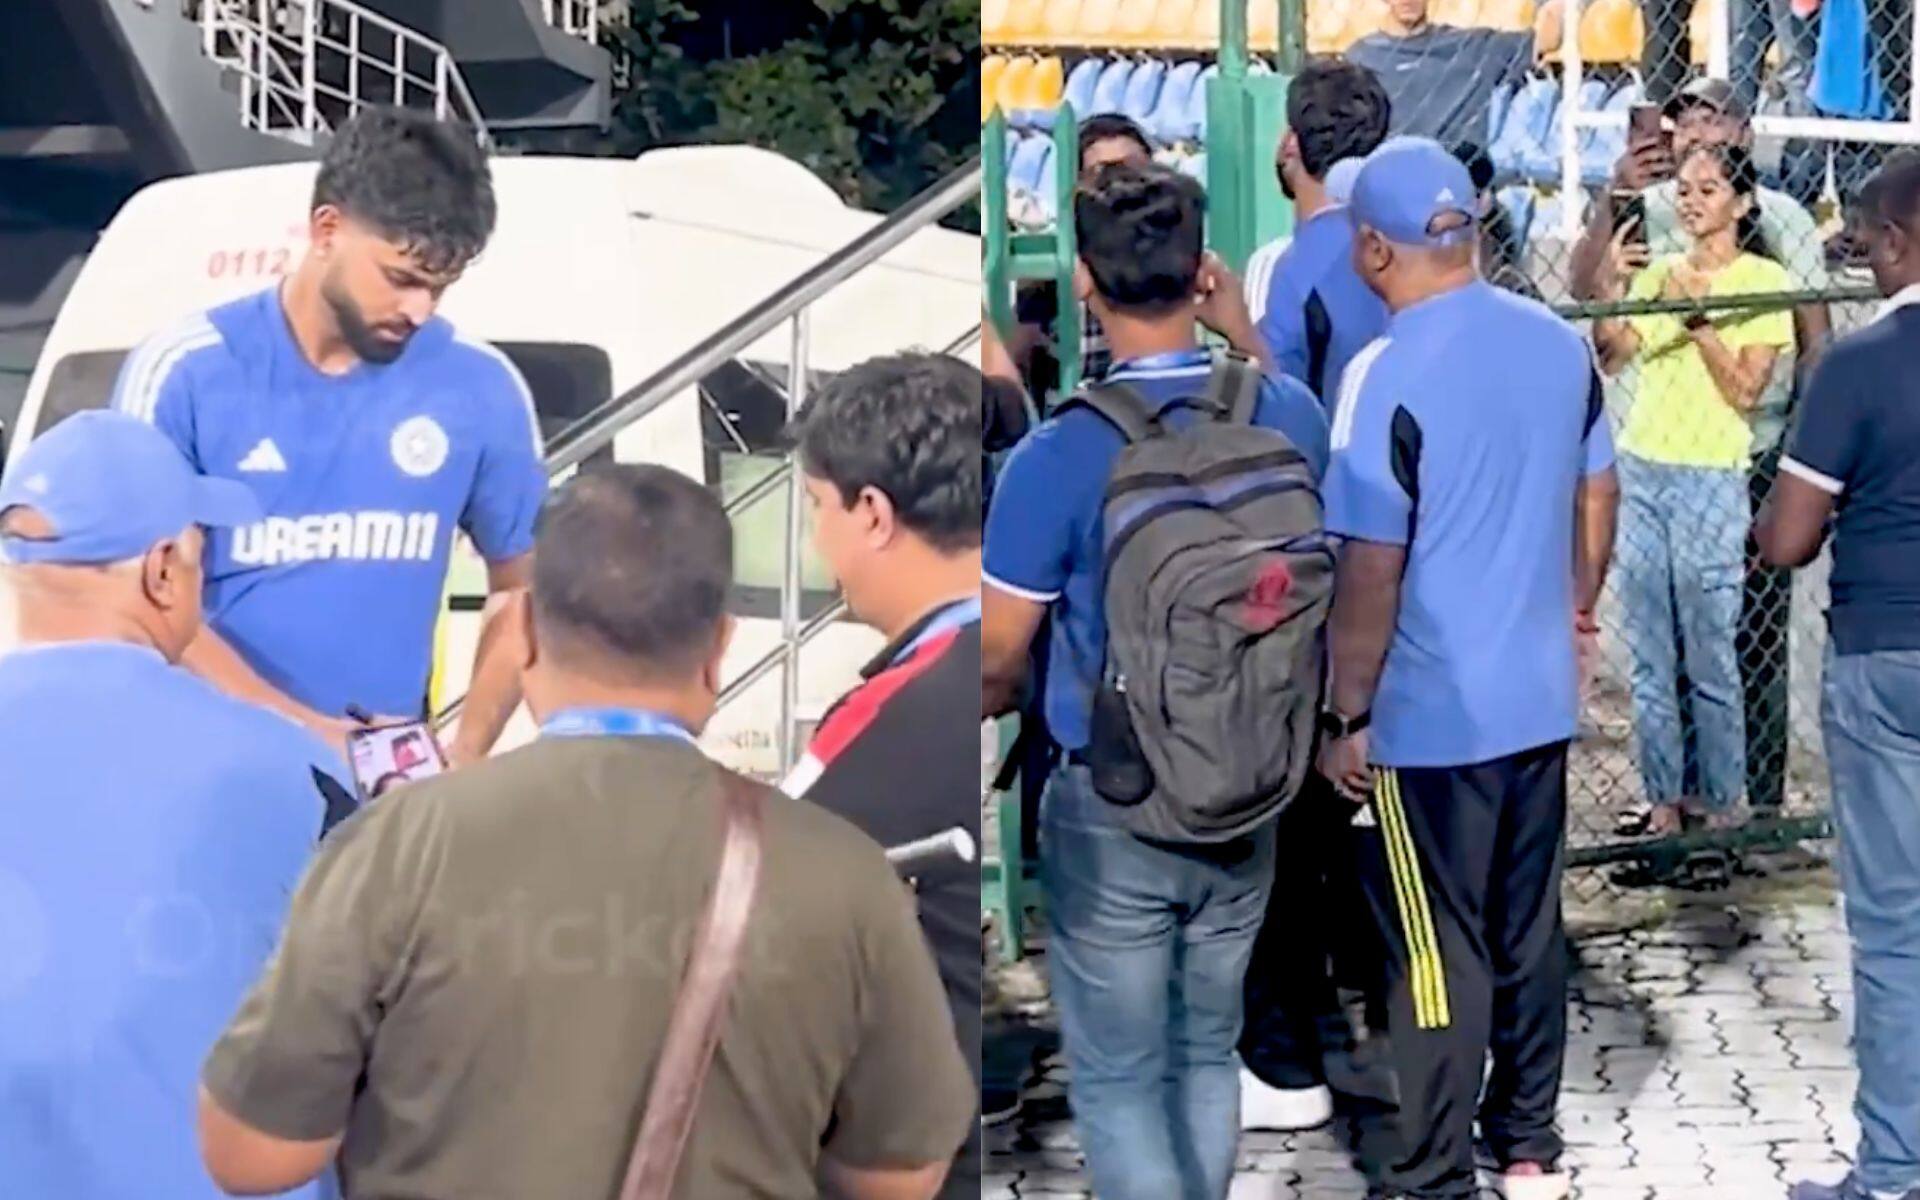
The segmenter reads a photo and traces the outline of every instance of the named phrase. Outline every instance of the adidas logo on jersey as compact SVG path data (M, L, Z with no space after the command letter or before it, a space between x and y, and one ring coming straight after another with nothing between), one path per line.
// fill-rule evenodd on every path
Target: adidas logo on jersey
M284 472L288 469L285 459L271 438L263 438L239 463L237 469L242 472L257 473Z
M309 515L300 518L272 517L234 531L231 558L239 566L266 567L325 560L396 561L432 561L437 547L438 515L434 513L401 513L376 511Z

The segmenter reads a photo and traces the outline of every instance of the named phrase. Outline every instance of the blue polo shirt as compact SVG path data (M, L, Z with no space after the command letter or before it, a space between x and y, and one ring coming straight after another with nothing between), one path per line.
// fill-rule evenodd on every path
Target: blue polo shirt
M1836 507L1829 619L1834 650L1840 654L1920 649L1920 287L1895 298L1875 321L1837 341L1822 358L1814 373L1780 467L1834 497Z
M489 563L511 559L531 550L535 518L546 493L542 445L529 390L511 363L493 347L463 337L438 317L419 329L396 362L360 365L341 377L327 376L310 365L292 338L276 289L207 312L144 344L129 356L115 391L115 406L152 422L173 439L201 473L245 481L259 496L265 520L211 537L206 594L207 620L269 683L322 714L344 715L348 704L393 717L420 714L425 704L434 635L454 535L463 530Z
M313 775L316 768L343 779L346 768L329 749L293 723L225 696L151 650L123 643L83 642L25 648L0 657L0 759L6 778L5 833L0 838L0 1196L212 1200L220 1195L199 1162L194 1124L200 1066L273 950L292 890L320 835L326 807Z
M1306 384L1324 402L1336 396L1350 360L1385 330L1388 313L1383 301L1365 285L1352 265L1353 227L1345 207L1332 207L1319 212L1297 226L1291 239L1280 239L1258 250L1248 265L1246 289L1250 312L1282 371Z
M1041 424L1013 450L998 481L989 514L984 549L985 582L1001 591L1052 606L1052 637L1044 709L1054 739L1069 751L1084 749L1089 739L1091 702L1105 659L1106 632L1101 591L1103 583L1100 520L1104 492L1124 440L1103 418L1085 409L1071 409ZM1269 377L1263 381L1253 421L1285 434L1307 458L1317 478L1326 464L1327 424L1320 405L1305 387L1292 379ZM1106 379L1135 386L1158 410L1204 394L1213 363L1206 350L1117 363ZM1168 416L1176 425L1196 416L1184 408Z
M1391 319L1386 335L1351 364L1334 415L1325 504L1329 532L1408 548L1398 618L1373 707L1373 760L1391 767L1449 767L1476 764L1574 736L1577 718L1572 569L1575 491L1582 478L1609 468L1614 460L1598 374L1584 339L1543 306L1480 281L1402 310Z

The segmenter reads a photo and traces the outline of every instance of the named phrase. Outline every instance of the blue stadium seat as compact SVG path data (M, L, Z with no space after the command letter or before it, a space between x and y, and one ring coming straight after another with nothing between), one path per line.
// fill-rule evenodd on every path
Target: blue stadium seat
M1584 131L1581 152L1583 182L1590 186L1599 186L1607 182L1617 161L1625 152L1627 144L1627 131L1624 120L1629 108L1641 99L1642 87L1630 76L1617 85L1601 106L1604 112L1622 117L1621 126Z
M1037 195L1043 191L1043 176L1048 169L1054 156L1053 145L1048 137L1030 136L1021 139L1008 170L1009 188L1022 189Z
M1091 107L1086 115L1123 112L1127 90L1134 68L1133 61L1124 59L1112 59L1105 64L1096 86Z
M1182 140L1205 144L1207 130L1207 101L1208 85L1219 73L1218 64L1210 64L1202 71L1194 86L1182 130Z
M1122 112L1140 125L1152 136L1151 120L1160 98L1168 71L1168 63L1158 59L1145 59L1136 64L1129 78L1122 104Z
M1558 182L1561 174L1562 140L1564 125L1564 109L1558 102L1558 93L1556 88L1555 102L1542 137L1523 146L1519 171L1525 178L1544 183ZM1583 82L1580 97L1581 111L1594 111L1604 102L1606 84L1598 79Z
M1096 57L1089 57L1078 63L1069 74L1064 86L1063 101L1072 107L1077 120L1083 120L1092 113L1096 87L1104 69L1106 60Z
M1513 101L1517 90L1514 86L1504 83L1497 86L1490 97L1488 111L1488 121L1481 144L1491 153Z
M1558 107L1559 83L1545 76L1529 80L1516 95L1509 106L1490 152L1499 178L1510 179L1525 175L1527 161L1532 153L1545 147L1553 126L1553 118Z
M1197 60L1188 60L1174 65L1168 74L1148 127L1151 134L1162 143L1169 144L1197 139L1197 130L1190 130L1187 125L1187 117L1204 64Z

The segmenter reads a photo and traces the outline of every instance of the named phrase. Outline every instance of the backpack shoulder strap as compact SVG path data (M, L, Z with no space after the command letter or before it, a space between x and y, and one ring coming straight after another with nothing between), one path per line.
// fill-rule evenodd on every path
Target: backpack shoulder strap
M1154 409L1140 392L1126 383L1101 382L1083 386L1057 410L1063 412L1074 407L1084 407L1094 412L1116 429L1129 445L1144 441L1160 433L1160 422Z
M1258 402L1262 375L1257 365L1236 351L1216 355L1207 386L1207 405L1219 420L1238 425L1251 425Z
M621 1200L669 1200L692 1128L702 1089L720 1040L729 1000L743 955L746 931L758 888L762 856L763 818L759 787L728 771L718 768L720 809L724 832L717 874L669 1021L665 1040L647 1096L620 1195Z

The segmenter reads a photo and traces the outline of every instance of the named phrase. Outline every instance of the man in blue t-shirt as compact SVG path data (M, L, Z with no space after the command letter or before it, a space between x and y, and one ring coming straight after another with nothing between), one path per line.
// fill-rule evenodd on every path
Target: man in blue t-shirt
M526 382L499 350L461 335L434 313L442 295L487 243L497 212L484 154L462 129L407 110L366 110L335 134L314 186L308 254L283 285L210 311L148 341L128 358L116 389L114 405L165 431L201 473L245 482L261 500L264 519L213 537L208 565L208 629L187 653L185 664L237 697L272 708L337 741L351 724L348 708L416 720L427 706L433 637L454 536L464 531L488 564L490 603L458 738L450 749L456 762L485 756L519 700L511 647L496 626L502 594L526 586L535 518L546 493L539 428Z
M1833 533L1829 645L1825 665L1823 718L1847 919L1853 945L1860 1081L1855 1106L1861 1137L1853 1171L1837 1187L1805 1181L1793 1189L1792 1200L1920 1200L1920 961L1913 948L1920 939L1920 809L1913 801L1920 792L1920 152L1896 152L1861 194L1862 226L1877 287L1890 298L1875 321L1833 344L1815 371L1755 533L1762 554L1776 566L1803 567L1817 558L1829 528Z
M1535 33L1433 24L1429 11L1431 0L1389 0L1383 30L1361 37L1346 49L1343 57L1376 75L1392 100L1393 134L1434 138L1449 146L1466 142L1489 144L1493 135L1489 125L1492 95L1501 84L1518 84L1535 58Z
M1385 1165L1387 1191L1425 1199L1476 1196L1473 1135L1486 1055L1494 1064L1477 1122L1513 1194L1565 1196L1554 1115L1565 1043L1565 982L1559 900L1568 744L1576 730L1575 628L1591 626L1612 542L1617 490L1598 374L1582 337L1540 305L1492 287L1477 274L1475 193L1465 166L1434 141L1394 138L1368 158L1351 199L1358 269L1394 313L1385 335L1351 364L1335 409L1326 498L1328 532L1343 536L1330 629L1331 676L1321 768L1340 790L1367 806L1355 813L1362 877L1387 950L1389 1045L1399 1085L1402 1158Z
M198 1162L192 1116L201 1064L273 949L291 892L326 823L351 807L339 758L297 724L227 696L175 664L200 629L204 530L243 527L261 514L244 485L198 476L165 437L126 415L90 411L71 418L25 449L0 488L0 568L16 600L20 647L0 659L0 759L6 774L7 826L0 843L0 1174L0 1196L92 1200L212 1200L220 1194Z
M1089 741L1091 701L1105 658L1101 500L1123 440L1100 416L1076 406L1040 425L1009 457L991 505L984 554L982 661L985 712L995 716L1012 706L1041 617L1052 614L1052 653L1043 706L1065 760L1050 779L1042 806L1041 866L1050 930L1049 955L1070 1072L1071 1102L1096 1193L1110 1200L1226 1195L1238 1136L1239 1080L1233 1053L1242 1015L1241 985L1274 870L1272 823L1229 843L1189 852L1137 839L1093 788L1084 757ZM1195 317L1238 344L1254 338L1238 282L1203 253L1203 197L1194 181L1158 167L1110 169L1082 187L1074 203L1080 256L1076 286L1107 332L1116 361L1105 382L1129 385L1174 423L1193 418L1181 403L1205 397L1214 359L1196 342ZM1253 420L1288 436L1319 476L1325 465L1327 425L1317 400L1298 382L1273 374L1263 380Z
M1279 370L1302 381L1326 403L1335 396L1349 360L1383 331L1388 313L1379 299L1358 277L1352 263L1352 228L1341 201L1332 194L1328 177L1338 163L1368 155L1387 135L1391 109L1386 93L1371 72L1338 59L1310 61L1287 87L1287 130L1278 148L1276 165L1282 188L1295 207L1292 237L1278 239L1255 252L1247 268L1248 305Z

